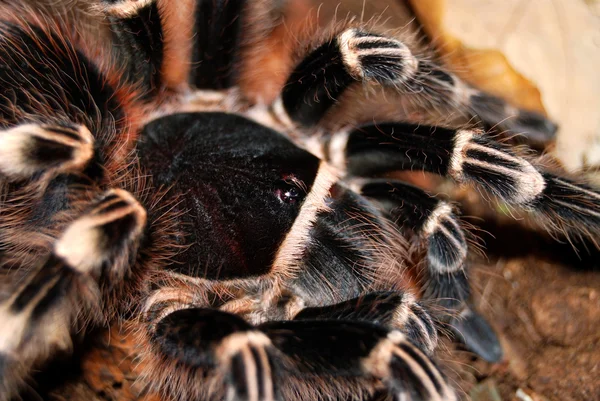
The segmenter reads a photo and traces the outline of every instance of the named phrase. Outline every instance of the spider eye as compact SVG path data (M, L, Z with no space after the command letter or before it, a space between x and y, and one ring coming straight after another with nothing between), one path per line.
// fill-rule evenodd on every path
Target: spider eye
M275 193L281 202L287 204L297 204L301 202L306 195L304 191L300 188L287 180L283 180L278 183Z

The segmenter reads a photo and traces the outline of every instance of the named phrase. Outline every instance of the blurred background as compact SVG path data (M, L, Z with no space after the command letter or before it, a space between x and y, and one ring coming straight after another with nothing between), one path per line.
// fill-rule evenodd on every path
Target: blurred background
M555 153L567 168L573 171L586 167L591 168L600 166L600 43L600 0L446 0L446 9L444 15L444 25L447 30L469 46L479 49L496 49L503 53L514 68L539 88L543 104L551 118L560 124Z

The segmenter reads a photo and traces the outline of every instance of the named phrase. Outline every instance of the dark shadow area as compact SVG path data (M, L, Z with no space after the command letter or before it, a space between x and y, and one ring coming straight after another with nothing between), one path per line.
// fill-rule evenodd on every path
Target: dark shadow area
M517 258L532 256L550 263L558 263L580 271L600 271L600 252L590 240L573 239L569 240L563 236L552 237L544 232L531 230L516 223L500 223L488 220L484 222L473 223L480 231L476 232L484 245L484 251L488 257Z

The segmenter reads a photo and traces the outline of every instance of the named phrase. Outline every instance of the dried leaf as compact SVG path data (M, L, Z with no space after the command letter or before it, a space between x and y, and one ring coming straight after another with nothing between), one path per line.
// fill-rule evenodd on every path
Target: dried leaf
M512 67L506 57L500 51L488 49L475 49L465 45L446 30L443 24L446 4L446 0L407 0L412 6L419 22L435 47L460 77L481 89L501 97L513 104L520 107L541 112L545 112L540 93L535 85Z

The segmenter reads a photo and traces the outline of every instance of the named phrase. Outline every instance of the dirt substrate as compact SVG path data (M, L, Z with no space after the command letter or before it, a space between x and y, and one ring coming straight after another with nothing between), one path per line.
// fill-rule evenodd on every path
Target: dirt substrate
M444 357L454 361L450 364L459 374L461 386L471 397L473 401L596 401L600 399L600 273L591 271L575 271L570 267L548 263L536 257L498 259L495 264L474 266L475 281L480 288L479 307L500 335L505 355L503 363L492 365L473 358L469 353L461 351L455 347L450 355Z

